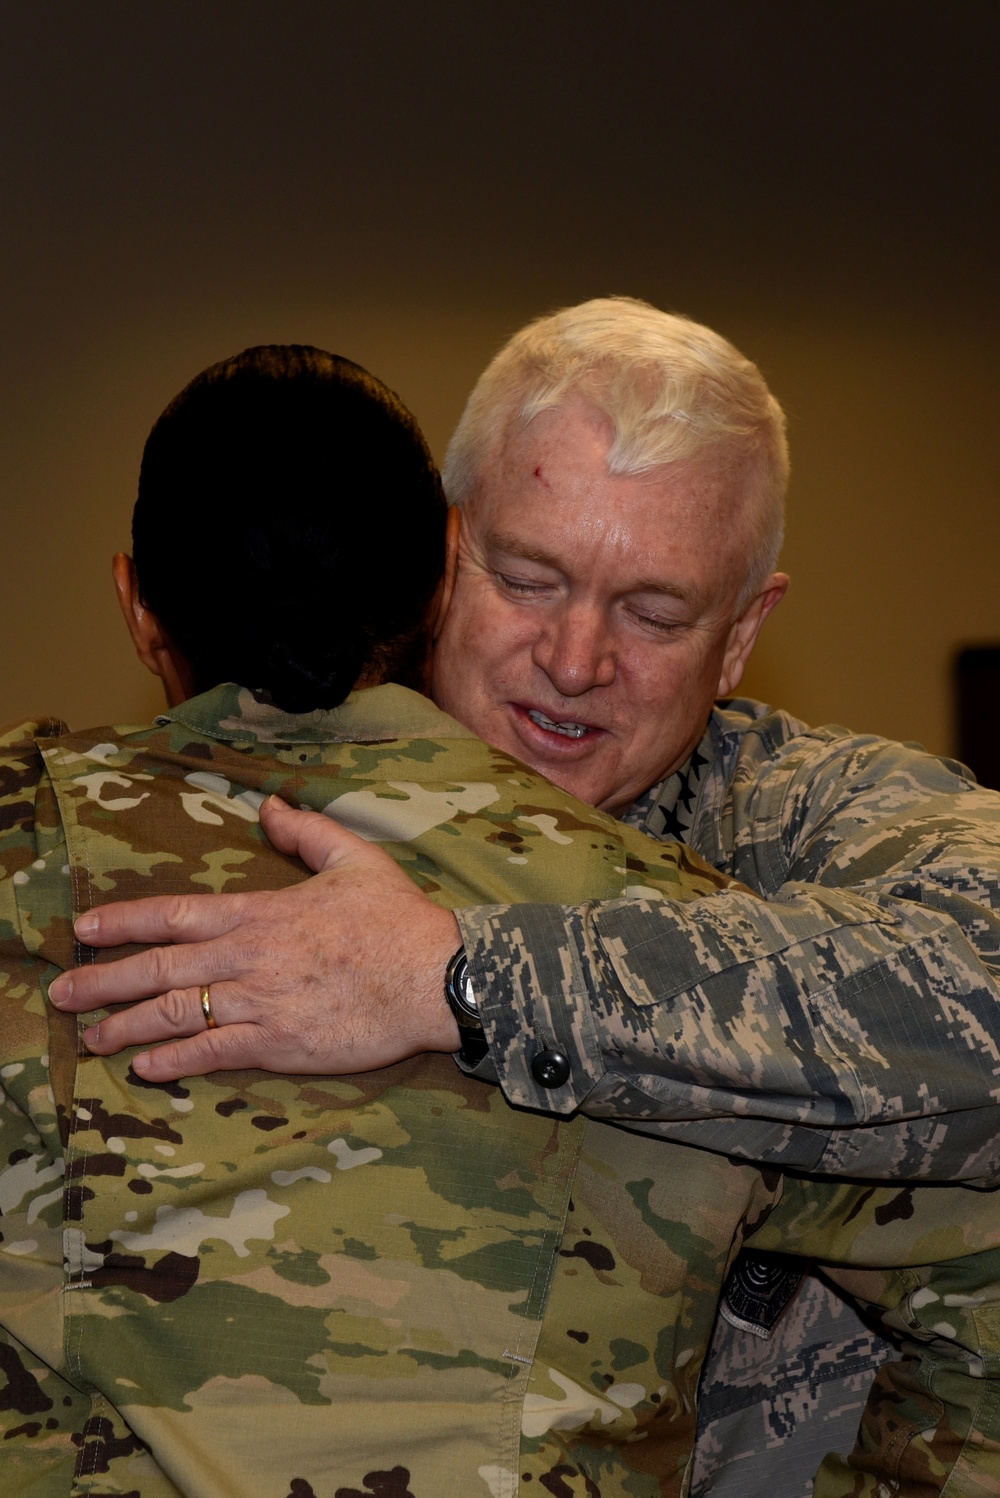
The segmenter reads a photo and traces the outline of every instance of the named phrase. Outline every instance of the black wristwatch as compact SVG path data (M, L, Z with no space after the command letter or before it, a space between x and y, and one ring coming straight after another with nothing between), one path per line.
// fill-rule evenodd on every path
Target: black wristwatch
M459 1027L462 1043L457 1055L464 1064L471 1067L476 1066L488 1053L489 1048L480 1016L465 948L461 946L449 962L446 970L444 987L446 999Z

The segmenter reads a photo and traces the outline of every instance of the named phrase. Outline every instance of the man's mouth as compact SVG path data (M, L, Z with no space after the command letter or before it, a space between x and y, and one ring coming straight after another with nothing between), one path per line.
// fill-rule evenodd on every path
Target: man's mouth
M527 714L537 725L548 731L560 734L571 739L581 739L588 731L590 726L572 721L554 721L538 709L528 709Z

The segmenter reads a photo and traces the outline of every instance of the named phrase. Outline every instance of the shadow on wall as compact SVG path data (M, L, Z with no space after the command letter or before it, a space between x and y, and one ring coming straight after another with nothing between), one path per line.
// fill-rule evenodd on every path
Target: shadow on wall
M955 656L953 671L957 757L971 768L982 785L1000 790L1000 644L963 647Z

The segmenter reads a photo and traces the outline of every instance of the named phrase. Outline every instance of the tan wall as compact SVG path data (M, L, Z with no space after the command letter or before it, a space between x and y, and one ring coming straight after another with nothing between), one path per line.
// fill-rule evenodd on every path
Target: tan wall
M791 415L793 473L784 564L793 586L758 647L745 686L812 721L840 721L857 729L921 741L939 753L954 750L950 671L953 653L960 645L1000 640L1000 505L996 440L997 348L986 329L914 319L906 328L881 325L875 315L866 326L762 330L755 343Z
M889 0L867 8L864 34L818 24L813 6L724 7L730 29L636 5L609 34L602 5L509 8L499 31L457 4L407 8L246 3L236 41L223 8L94 3L50 26L48 5L10 10L1 108L14 232L3 240L0 438L4 623L0 663L0 721L46 710L76 723L148 718L159 697L131 656L112 598L107 561L126 541L142 439L164 402L203 365L256 341L313 341L370 365L414 407L439 455L476 373L506 335L533 313L610 290L639 294L717 325L760 362L790 416L794 469L786 559L794 589L766 630L745 686L801 715L951 748L948 659L959 643L1000 639L995 256L991 246L984 102L996 60L997 7L967 3L945 10Z

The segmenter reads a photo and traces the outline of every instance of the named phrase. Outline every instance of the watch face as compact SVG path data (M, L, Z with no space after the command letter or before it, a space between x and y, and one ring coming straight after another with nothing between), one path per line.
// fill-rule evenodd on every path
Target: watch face
M463 1044L457 1054L460 1061L465 1066L476 1067L488 1053L489 1049L478 1010L478 1005L466 954L463 946L455 955L448 965L445 978L445 996L459 1026Z
M472 978L468 965L465 965L459 977L459 988L461 1001L466 1009L478 1016L478 1005L473 985Z
M446 995L460 1024L479 1026L478 1006L466 954L462 949L453 959L448 968L445 987Z

